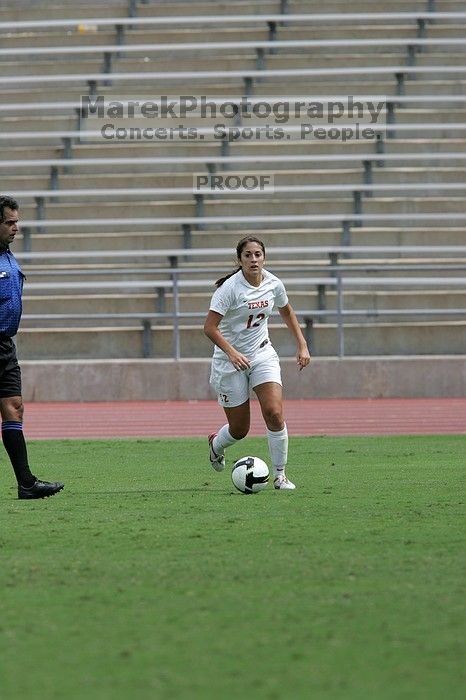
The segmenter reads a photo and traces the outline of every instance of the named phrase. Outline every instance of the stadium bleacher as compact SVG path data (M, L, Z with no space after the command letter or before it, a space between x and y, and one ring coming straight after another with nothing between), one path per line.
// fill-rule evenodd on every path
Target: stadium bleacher
M291 300L318 356L464 354L466 295L465 269L466 79L465 42L466 13L462 2L380 2L375 13L371 2L360 0L350 5L337 0L325 3L289 1L175 2L62 2L48 10L26 1L13 10L0 10L0 84L3 96L0 115L3 160L2 191L20 198L23 231L16 248L28 278L19 346L23 359L54 359L209 357L210 348L200 331L213 280L233 263L231 251L238 237L249 230L261 235L270 249L270 269L280 271L288 282ZM86 95L117 101L160 100L160 95L206 95L212 102L260 103L357 97L384 101L383 117L372 140L300 139L302 118L292 117L286 123L289 139L214 139L211 132L219 118L201 116L199 109L188 112L182 122L206 136L192 140L103 140L96 119L82 117L81 98ZM193 175L255 173L272 174L276 190L270 194L194 193ZM236 129L272 124L241 109L221 121ZM284 330L272 328L277 349L285 356L294 354ZM335 246L344 246L337 263L330 255ZM301 246L299 255L287 255L284 247ZM149 251L168 251L169 255L150 257ZM223 250L217 257L208 254L209 247ZM129 250L135 256L111 257Z

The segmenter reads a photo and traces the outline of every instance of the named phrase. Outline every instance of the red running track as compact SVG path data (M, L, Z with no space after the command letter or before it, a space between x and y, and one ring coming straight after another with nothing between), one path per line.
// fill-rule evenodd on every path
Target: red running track
M24 423L26 436L30 439L88 438L170 437L194 436L203 437L225 423L223 411L215 401L157 401L129 402L58 403L31 403L26 406ZM379 435L412 434L466 434L466 398L370 399L289 400L285 402L285 414L290 435ZM264 435L264 426L257 401L252 401L252 416L251 435Z

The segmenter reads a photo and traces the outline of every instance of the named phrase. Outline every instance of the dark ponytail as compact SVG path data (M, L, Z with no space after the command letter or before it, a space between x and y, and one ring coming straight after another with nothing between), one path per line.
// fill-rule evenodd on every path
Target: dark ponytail
M237 260L240 260L242 252L246 244L250 242L258 244L261 248L265 258L265 246L263 242L254 236L246 236L239 241L236 247ZM242 269L240 264L234 271L223 277L222 277L215 282L215 285L217 288L223 285L224 282Z
M222 286L225 281L242 269L238 265L237 269L227 275L220 278L215 282L215 285L218 289L218 287Z

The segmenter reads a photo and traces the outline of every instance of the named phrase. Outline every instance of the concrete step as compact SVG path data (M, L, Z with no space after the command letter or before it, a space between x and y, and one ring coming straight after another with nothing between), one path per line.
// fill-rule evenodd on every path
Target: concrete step
M7 192L14 192L22 190L38 190L42 188L48 189L50 184L50 173L41 174L39 173L34 176L28 175L13 175L5 177L2 183L2 189ZM25 169L24 172L28 172Z
M188 185L192 184L193 173L206 174L208 170L209 156L206 154L205 163L149 163L141 162L135 157L134 161L128 164L112 164L112 162L95 165L79 165L75 162L63 160L63 165L58 166L59 180L61 187L65 188L65 184L74 180L83 182L86 177L95 177L97 172L103 179L98 182L104 182L108 177L113 175L118 178L127 178L131 175L131 183L138 182L140 177L153 183L158 182L162 187L167 182L166 177L172 177L177 181L182 177L190 179ZM345 177L350 173L354 173L354 180L361 177L363 170L362 159L355 158L353 163L346 161L324 161L313 164L297 163L295 169L290 170L294 163L290 160L262 162L241 162L230 164L226 170L218 164L216 172L225 175L235 173L276 173L280 180L288 179L295 175L307 174L311 178L318 174L328 179L337 181L339 172ZM36 177L50 178L50 166L46 165L32 168L17 168L17 176L21 178L30 177L32 182ZM440 165L446 167L452 162L447 159L441 160L434 159L431 164ZM405 163L400 155L400 164ZM106 158L112 158L107 152ZM21 174L27 172L28 176ZM429 165L428 161L424 162Z
M207 170L198 170L186 173L174 173L170 172L160 173L110 173L98 172L93 175L82 173L60 174L57 193L59 197L60 189L69 190L76 190L88 188L115 188L122 189L128 186L130 175L132 188L143 187L171 187L176 188L193 186L195 176L206 176ZM293 171L282 170L277 172L268 168L260 168L256 167L253 172L258 174L269 173L273 177L275 186L286 185L293 185L352 184L356 186L362 183L362 168L347 168L339 170L311 170L297 169ZM40 176L23 175L7 176L4 181L3 188L9 191L36 189L48 189L50 184L50 178L49 174ZM219 173L219 177L243 177L245 172L236 168L224 173ZM456 180L452 176L451 181Z
M428 51L419 53L416 56L416 65L421 66L449 66L464 65L466 59L465 46L462 47L448 48L440 53L437 46Z
M39 327L48 323L27 319L28 314L77 314L96 313L119 314L137 313L141 314L162 311L169 313L173 310L173 296L167 292L162 303L156 293L132 295L110 294L36 295L25 294L24 301L22 328ZM345 292L344 305L346 310L365 310L370 311L400 309L449 309L466 308L466 291L438 290L396 290L376 291L367 289L353 292ZM212 291L181 293L178 299L180 312L191 312L206 313L212 295ZM319 309L319 298L315 288L304 291L288 290L288 297L294 309L301 312ZM325 309L335 310L338 304L335 291L327 290L325 296ZM128 320L123 317L119 321L112 320L112 325L126 325ZM83 326L90 322L82 321ZM316 318L317 323L323 322Z
M36 159L59 158L63 156L63 149L61 145L49 146L32 146L2 144L2 160L23 160L32 158ZM46 165L45 168L42 172L48 172L48 168ZM34 170L34 172L41 172L38 170Z
M250 49L245 50L226 52L218 51L212 54L203 52L185 56L185 52L179 54L165 55L146 52L143 57L136 57L130 54L113 61L113 72L117 73L136 72L142 73L147 72L198 71L210 71L214 70L225 71L256 70L256 53Z
M206 200L204 207L206 216L215 216L229 215L233 215L239 211L244 215L277 214L286 215L294 212L307 213L322 214L329 211L329 199L307 197L293 200L288 197L275 197L268 200L264 198L248 199L233 198L229 201L215 200ZM352 203L350 199L345 197L336 198L334 194L330 199L332 212L336 214L349 214L352 210Z
M396 124L409 124L413 123L417 124L436 123L461 123L466 121L466 107L462 108L453 106L442 108L434 106L428 108L398 108L396 111Z
M159 54L145 50L138 56L132 52L113 60L113 73L130 72L167 71L256 70L256 52L252 49L239 49L224 51L215 50L191 53L184 51L177 54L175 50L169 54ZM266 55L264 67L268 70L302 68L319 68L323 66L330 68L367 66L369 61L371 66L392 66L404 65L406 53L401 47L398 52L386 53L376 52L369 54L347 49L344 53L337 54L333 52L325 54L321 49L314 51L304 50L287 55L280 53ZM62 63L62 72L78 72L69 57ZM51 61L44 61L45 74L55 72ZM443 65L440 55L435 65ZM83 72L88 69L84 61L82 62ZM445 65L451 64L445 58ZM460 62L459 56L454 65ZM425 65L432 64L426 60Z
M156 229L136 231L103 231L99 225L95 230L94 226L89 226L85 232L77 231L64 236L63 233L33 233L31 239L31 248L33 252L105 250L160 249L184 248L183 234L180 226L175 230ZM15 239L14 249L19 253L23 248L21 230ZM211 238L209 236L207 245L210 245ZM232 245L233 250L236 243L236 239Z
M157 44L198 43L216 42L267 41L269 37L268 27L264 24L254 24L241 27L234 27L227 25L215 27L207 25L203 27L196 26L190 27L183 26L175 27L166 26L159 28L144 27L131 29L125 31L126 43L132 45L153 43Z
M400 323L352 324L345 328L345 355L350 356L358 356L365 355L367 351L372 355L457 354L464 354L464 335L466 328L464 322L456 321L447 322L418 321L410 323ZM338 345L337 329L332 323L316 327L312 334L310 343L315 356L336 354ZM288 345L284 350L289 353L291 349Z
M277 0L254 0L254 2L234 1L226 3L198 2L197 0L193 2L168 3L168 2L157 3L156 6L149 4L141 4L138 8L138 16L143 17L180 17L196 15L197 16L212 16L233 15L238 16L239 20L243 15L256 14L276 14L279 10Z
M364 213L404 213L409 217L409 213L440 213L445 212L456 213L464 213L464 197L451 197L439 195L441 196L419 197L410 196L405 198L399 197L390 197L384 198L380 197L364 198L363 209Z
M204 199L204 216L233 216L238 214L238 207L243 215L276 214L288 215L323 214L331 213L349 215L353 213L353 204L350 192L338 196L330 190L328 193L306 193L266 195L238 195L234 193L209 197ZM398 211L427 214L437 212L453 212L464 213L464 195L460 192L449 193L442 189L436 190L430 189L428 193L415 195L409 192L405 197L398 193L394 194L363 196L361 212L370 214L381 213L394 214ZM166 196L155 197L133 196L129 193L128 198L116 198L111 201L104 201L97 198L92 199L93 205L98 206L103 218L107 218L104 214L110 211L119 212L119 217L126 211L128 216L170 216L166 212L171 211L171 216L193 216L194 198L187 196L175 196L175 189L171 198ZM47 218L61 218L60 213L69 212L69 215L82 209L82 202L88 201L87 196L76 197L68 201L57 196L58 203L48 202L45 208ZM27 218L25 212L27 205L22 203L23 218Z
M219 108L217 113L204 116L199 112L193 112L181 117L153 118L136 118L132 119L109 117L97 118L93 116L81 122L81 129L86 130L100 129L106 123L111 123L118 127L127 128L131 126L157 128L163 127L174 129L181 123L187 127L212 128L219 124L234 127L239 126L236 117L222 114ZM26 111L21 115L0 115L0 124L3 132L18 131L39 131L76 130L80 128L76 112L66 106L61 113L54 111L49 114L39 111ZM428 108L420 107L401 108L396 109L395 124L414 124L441 123L464 123L466 118L466 108L453 107L443 108L433 106ZM277 127L298 126L304 123L310 123L315 127L329 124L327 110L322 115L309 117L304 110L298 115L290 108L290 114L278 113L276 117L272 112L267 116L250 117L244 116L240 124L244 127L272 126ZM383 108L379 115L370 116L368 112L362 119L350 120L346 117L334 118L333 126L339 126L340 122L345 124L349 121L356 121L374 128L386 124L386 112ZM107 139L100 138L93 140L106 146L110 145ZM214 139L206 137L207 141ZM398 133L403 134L401 128Z
M0 129L5 132L43 131L45 137L49 131L64 130L75 130L77 127L77 118L69 109L67 114L62 116L58 115L46 115L42 114L37 116L27 114L19 116L0 116Z
M391 226L363 227L354 227L351 232L351 240L353 245L375 245L379 244L394 245L464 245L465 241L464 230L464 226L451 226L439 225L438 227L432 226L401 226L392 224ZM326 233L324 232L320 234L321 238ZM335 235L337 237L337 231Z
M71 180L75 177L79 180L87 176L93 177L97 172L104 177L113 174L117 177L130 177L133 183L133 175L137 179L138 177L153 178L153 182L160 180L168 175L176 179L181 177L190 178L191 185L193 173L207 173L208 152L204 163L150 163L140 162L136 154L133 162L123 165L110 163L94 165L67 165L59 166L60 182L65 182L61 176L66 169ZM100 155L105 158L122 157L120 153L109 152L107 147ZM147 155L141 152L141 157L151 157L153 153ZM247 166L250 170L253 164ZM218 152L212 155L218 156ZM258 168L256 163L254 170ZM194 156L200 153L193 153ZM243 170L248 169L244 166Z
M2 48L47 48L57 46L83 46L108 45L116 44L116 32L114 28L102 27L96 32L81 32L76 29L68 29L64 28L53 30L55 31L45 29L25 32L17 32L0 30L0 36Z
M399 135L395 138L384 139L384 145L386 153L398 153L401 157L406 153L427 153L431 152L438 153L447 151L449 152L464 153L466 150L466 137L446 138L440 138L438 135L433 138L420 137L414 135L410 138L402 137L399 131Z
M429 37L434 38L464 38L464 23L460 22L451 22L447 20L437 20L429 24L428 33L429 31ZM464 11L464 3L463 8L459 11Z
M352 94L397 95L397 79L389 70L386 74L375 77L360 74L348 75L344 81L337 71L333 76L324 75L279 77L265 76L254 83L254 95L270 95L303 94L303 90L310 94ZM143 83L150 84L155 94L165 94L169 88L171 94L190 94L220 96L233 92L241 94L244 90L244 77L230 76L221 79L200 77L189 81L182 77L172 78L169 83L166 79L145 78L141 72L141 91L145 87ZM423 76L417 80L406 79L406 91L412 94L446 94L459 93L465 82L464 75L452 75L446 67L444 72L437 73L431 77ZM41 85L39 77L27 89L31 102L41 91L47 93L48 99L55 100L77 98L88 89L87 78L69 83L65 77L54 83ZM121 77L116 83L120 95L134 91L134 78ZM13 88L9 87L5 92L11 101L19 101L25 92L24 86Z
M183 173L164 172L160 173L109 173L99 172L93 175L82 173L60 174L58 196L61 190L75 190L87 188L115 188L122 189L128 186L128 178L131 174L131 187L170 187L177 188L193 186L193 177L206 175L207 169ZM356 188L363 184L363 170L362 165L358 168L322 169L318 168L310 169L299 167L293 170L277 170L268 165L249 169L249 173L270 174L274 179L274 186L295 185L352 185ZM431 185L435 183L445 184L466 182L466 164L464 168L439 166L435 169L418 167L380 168L374 167L372 171L373 182L377 185L406 183ZM3 186L9 191L25 189L47 189L49 185L49 177L45 176L16 175L6 177ZM242 168L236 168L219 172L218 177L243 177L248 171Z
M417 34L417 29L414 22L396 23L385 21L378 24L374 22L362 22L358 24L353 21L347 21L340 23L334 22L310 24L278 26L277 39L282 40L336 40L373 38L374 39L384 38L413 39Z
M152 202L144 205L143 214L139 205L135 202L131 203L113 202L99 202L98 209L100 218L117 218L141 216L158 217L182 216L195 217L195 202L171 201ZM60 204L48 203L46 209L47 218L52 219L83 218L83 207L82 203L75 201L71 203ZM35 219L35 207L32 203L22 202L20 206L23 219ZM178 231L179 225L174 225ZM91 204L95 208L95 201Z
M137 142L121 141L104 144L100 143L78 144L73 145L73 157L78 158L125 157L133 157L136 164L139 156L148 157L200 157L209 163L209 158L221 156L221 141L178 141L168 143ZM233 156L278 155L315 155L364 154L374 152L373 145L361 140L353 140L344 142L308 140L300 141L274 141L266 140L237 141L230 143L229 154ZM453 151L466 150L466 137L453 144ZM431 148L437 152L442 145L445 150L447 145L438 139ZM387 153L392 150L392 145L398 144L398 139L393 139L386 142ZM413 151L423 151L423 144L413 144ZM407 144L404 140L399 150L404 153L408 151ZM429 148L431 142L427 142L425 148Z
M18 352L22 360L61 359L135 358L143 356L143 328L137 324L124 327L51 328L23 329L17 338ZM406 323L352 323L345 326L345 352L347 356L376 355L463 354L466 323L459 321L425 322ZM183 324L181 328L181 354L182 358L195 357L210 357L212 345L203 334L201 324L188 326ZM312 351L315 356L331 356L338 354L338 340L337 329L334 324L321 324L314 327L310 338ZM173 358L173 329L169 326L158 326L153 328L151 335L152 350L150 356L156 358ZM270 328L271 340L281 357L293 357L295 353L294 342L286 328L272 324Z
M350 47L345 50L343 46L340 52L332 50L317 48L313 50L303 49L292 54L282 52L265 57L265 69L270 70L304 68L338 68L343 67L385 66L404 65L406 58L406 49L400 47L390 52L376 48L371 52L362 53L357 49Z
M70 251L102 250L165 249L184 248L184 241L180 226L178 231L158 230L154 229L145 232L127 231L117 231L103 232L99 229L95 230L91 227L85 232L78 232L64 237L61 233L32 233L31 248L34 252ZM336 245L340 244L341 228L315 229L268 229L260 233L267 241L267 245L282 245L286 243L290 245ZM239 235L231 230L216 230L214 231L193 231L191 235L193 248L203 248L211 246L230 247L234 251ZM14 248L18 254L24 248L21 231L15 239ZM433 244L444 235L446 241L451 240L449 236L435 228L432 233ZM383 229L377 240L383 239L391 233L391 229ZM402 234L395 228L392 235L396 244ZM367 235L368 244L377 233L370 229ZM433 231L422 227L421 233L426 235L426 230ZM458 235L463 234L463 229L459 229Z
M459 75L457 79L451 78L446 79L438 78L429 80L425 78L423 79L409 80L407 83L407 92L411 95L461 95L465 93L466 81L461 77Z
M36 85L27 86L19 85L17 87L7 86L2 86L2 95L7 99L9 104L26 103L33 103L38 104L42 103L72 101L78 104L80 103L81 96L89 94L88 86L84 80L83 83L71 83L67 85L59 85L51 84L47 85L45 89Z
M375 8L372 0L357 0L349 4L343 0L327 0L325 4L325 13L336 13L341 14L361 12L361 13L374 12L408 12L406 0L387 0L379 2ZM292 5L292 12L298 14L298 13L319 12L323 11L321 3L310 0L293 0ZM437 4L439 10L446 11L460 11L461 7L459 0L453 1L442 1L443 2ZM426 4L424 0L415 0L409 3L409 12L426 12Z
M67 74L72 75L91 73L98 73L102 71L103 60L101 55L91 56L80 56L79 54L72 57L66 56L54 57L50 59L35 56L32 62L21 57L19 60L10 58L0 57L0 65L1 69L5 74L18 77L32 75L43 76Z
M359 81L349 75L346 82L337 76L332 80L325 76L318 78L303 78L299 81L295 78L291 78L286 82L275 79L269 79L263 82L254 84L254 96L318 94L322 95L377 95L394 96L398 94L395 76L382 76L375 78L371 76L362 76ZM426 96L433 95L459 95L464 94L465 80L458 78L423 79L419 78L415 80L408 80L406 93L412 95ZM211 94L223 95L225 93L218 90L218 86L213 86ZM198 87L196 94L200 94Z
M445 183L466 182L466 159L464 167L452 167L438 166L434 168L428 167L413 167L415 166L374 168L373 171L373 180L375 184L394 183L392 184L409 183Z
M45 18L55 19L96 18L115 18L127 16L127 2L110 2L106 3L101 0L93 3L77 2L70 4L63 2L54 3L52 7L37 6L36 2L30 2L25 8L23 3L0 9L0 21L20 21L26 18L31 21L47 19Z
M138 295L116 294L104 294L42 295L31 295L25 294L23 300L23 314L63 314L108 313L114 314L135 313L153 313L159 311L156 295L139 293ZM199 310L208 306L201 306L207 297L204 294L196 307L195 302L202 297L196 293L187 295L182 297L183 311ZM29 321L25 317L24 324L29 327L44 325L43 323ZM127 319L122 319L121 325L127 325ZM171 295L166 305L171 308Z
M254 173L269 173L273 176L275 185L297 185L352 184L356 186L362 183L362 168L348 168L337 170L325 169L306 170L298 168L292 171L286 170L275 171L274 169L255 166ZM61 189L99 188L120 188L129 187L128 173L105 173L99 172L93 175L74 173L70 175L61 174L59 178L59 185ZM130 188L145 187L171 187L176 188L193 186L193 178L197 175L206 176L207 169L200 170L198 166L196 171L185 173L131 173ZM47 180L25 176L20 177L16 176L4 178L8 190L12 191L16 188L40 188L40 183L44 181L48 187ZM237 176L242 177L244 173L243 169L234 168L225 173L219 173L219 177ZM451 181L455 181L455 172L459 176L465 172L452 169ZM411 178L415 181L426 179L426 174L424 170L424 178L420 175L416 180L416 174ZM438 181L445 181L439 174Z
M170 280L170 268L167 262L143 264L139 259L126 264L118 263L75 265L37 265L23 264L23 270L27 278L27 290L30 295L41 294L48 290L51 296L54 292L54 285L61 284L79 283L87 293L91 293L96 283L103 282L124 287L126 283L149 283L154 290L163 288ZM350 282L352 277L361 288L365 288L366 268L368 276L380 278L380 288L386 288L385 275L392 279L399 279L399 287L403 289L405 277L409 277L410 283L422 287L425 276L439 279L438 286L442 288L442 279L462 277L466 268L466 259L457 257L446 260L418 260L411 262L399 259L388 261L364 259L348 261L341 261L341 267L345 266L344 281ZM307 290L314 288L322 277L329 277L333 274L329 269L329 261L325 259L312 261L271 261L268 268L283 278L288 280L289 288L302 287ZM204 261L193 268L183 270L182 264L180 273L182 282L194 282L210 290L211 284L206 277L210 275L216 279L228 273L230 269L224 264ZM66 288L64 292L73 295L76 290ZM436 266L443 263L445 267L440 271ZM128 294L134 293L130 287ZM387 288L393 288L392 282Z
M305 199L275 198L271 201L264 198L253 198L246 195L242 198L235 198L211 200L205 200L205 216L233 216L238 214L239 207L242 215L277 214L329 214L329 199L305 197ZM93 207L98 206L99 218L158 217L195 217L195 206L194 199L175 199L136 201L133 196L132 201L92 201ZM47 203L46 210L46 215L48 219L82 218L83 214L82 202L77 197L73 202L53 203ZM352 202L350 197L336 199L333 194L331 209L332 213L336 214L349 215L352 211ZM35 205L25 201L21 206L23 219L35 219Z
M180 227L175 231L153 229L149 231L112 231L105 233L90 226L85 232L75 232L65 235L51 232L32 235L32 251L39 252L100 250L171 249L184 247L183 235ZM352 245L465 245L464 226L423 226L401 227L393 225L385 227L354 227L351 232ZM320 227L316 225L314 228L267 228L256 232L266 243L267 247L274 246L341 245L342 230L338 227ZM233 254L239 235L238 231L223 230L191 231L192 248L203 248L211 246L230 247ZM22 238L20 233L15 240L14 248L19 253L22 249Z
M211 156L219 157L221 153L221 143L206 141L179 141L175 140L168 143L163 141L154 143L150 142L139 142L121 141L109 143L101 143L73 144L73 157L78 158L123 157L131 157L137 162L138 157L189 157L193 156L205 158L206 163Z
M329 79L327 75L319 78L304 77L300 79L290 78L285 81L278 78L269 78L263 82L254 82L254 93L255 97L276 95L281 101L288 95L301 95L306 94L340 96L354 95L397 96L397 87L395 76L388 75L375 78L362 76L361 80L355 80L349 75L345 81L339 80L338 75ZM154 94L185 95L205 95L210 98L240 98L244 92L244 87L240 78L234 81L205 83L196 81L188 84L177 81L171 84L163 83L150 85L148 80L142 81L136 89L134 82L119 82L109 86L99 84L99 93L109 99L153 99ZM2 94L5 98L5 104L74 101L79 103L81 96L88 93L88 84L84 79L82 83L59 84L47 84L46 87L35 85L2 86ZM406 95L433 95L464 94L464 86L466 82L461 76L445 79L429 79L418 76L416 80L408 79L406 83Z
M427 207L416 202L412 205L403 201L402 208L396 211L396 206L401 206L398 200L391 206L384 206L391 218L377 220L377 225L389 229L393 224L392 214L403 215L403 226L418 226L418 222L409 218L409 213L420 213L425 214L432 210L440 214L461 211L457 201L454 201L455 209L448 210L451 202L444 199L436 202L426 211ZM82 205L76 204L50 205L50 219L59 219L61 223L46 231L43 227L33 234L33 238L44 233L52 233L72 237L76 235L77 227L72 225L72 220L82 218ZM266 212L273 214L277 213L289 215L296 213L331 213L340 216L350 217L352 206L348 201L347 206L336 208L333 204L330 209L327 201L318 206L308 200L307 212L302 205L288 213L281 202L276 202L274 207L265 208ZM97 222L99 217L112 219L119 206L117 202L114 207L103 204L96 209L86 205L86 215L91 222L94 218L96 223L89 225L89 230L95 235L105 232L111 233L115 227L110 223ZM145 213L152 218L162 217L167 218L180 216L194 218L195 214L192 206L173 202L148 209ZM235 231L243 236L243 232L263 230L263 224L252 222L224 223L225 231ZM231 205L230 209L208 209L208 215L217 215L234 216L237 212L240 205L242 213L250 214L250 208L244 211L244 201ZM35 219L35 208L24 205L20 207L23 220ZM336 224L334 220L318 222L318 229L334 229ZM140 224L134 227L138 233L155 229L154 224ZM124 209L129 218L139 215L138 207L125 206ZM181 225L177 223L163 225L165 230L170 228L177 233L181 233ZM296 223L292 221L282 223L283 231L296 228ZM377 209L376 214L385 213L368 203L364 211L369 214L371 209ZM304 230L310 226L316 226L316 222L302 222L301 227ZM352 231L353 240L356 240L357 226ZM257 207L252 206L254 214L258 214ZM213 225L205 224L206 230ZM70 220L70 226L65 222Z

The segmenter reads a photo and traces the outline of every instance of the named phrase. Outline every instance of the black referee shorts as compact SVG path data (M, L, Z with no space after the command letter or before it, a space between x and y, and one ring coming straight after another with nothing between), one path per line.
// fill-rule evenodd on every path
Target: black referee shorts
M22 395L21 370L17 360L15 344L10 337L0 336L0 398L4 398Z

